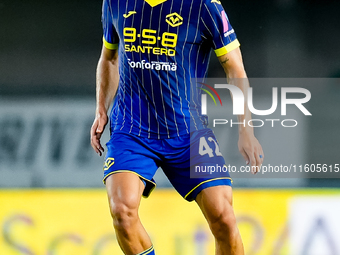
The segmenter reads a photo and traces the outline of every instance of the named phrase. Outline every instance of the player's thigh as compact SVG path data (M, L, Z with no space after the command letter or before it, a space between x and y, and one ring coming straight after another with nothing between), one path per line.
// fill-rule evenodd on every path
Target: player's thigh
M159 161L159 157L154 152L145 139L129 134L116 132L111 135L109 142L106 144L107 148L107 152L104 167L104 176L103 181L105 185L108 178L113 179L119 178L121 176L133 176L128 179L142 179L145 185L143 196L148 197L156 185L153 177L158 168L157 161ZM129 175L120 175L123 173L127 174ZM113 176L118 174L119 176Z
M106 188L109 201L110 209L112 216L116 217L119 214L129 213L134 211L137 212L145 185L144 184L138 175L130 172L123 172L121 173L116 173L109 176L106 180Z
M215 186L204 189L198 194L195 200L199 206L209 223L213 223L220 220L225 221L234 221L235 219L232 204L232 186L222 185L224 186Z

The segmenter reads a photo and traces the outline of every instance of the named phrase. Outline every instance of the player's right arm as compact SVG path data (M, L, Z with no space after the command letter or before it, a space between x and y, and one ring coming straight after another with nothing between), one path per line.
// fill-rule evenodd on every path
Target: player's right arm
M95 119L92 126L91 131L91 145L97 154L101 156L104 150L100 142L100 139L103 132L108 121L107 112L114 97L116 93L118 86L119 81L118 64L118 49L108 49L104 43L102 50L100 58L98 64L96 74L96 108Z

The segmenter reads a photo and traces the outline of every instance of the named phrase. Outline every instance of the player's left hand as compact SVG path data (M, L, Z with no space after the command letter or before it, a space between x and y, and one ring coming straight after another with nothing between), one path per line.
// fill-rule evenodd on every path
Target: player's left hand
M251 170L252 174L256 174L259 170L262 164L264 159L264 155L261 144L259 142L254 135L253 132L249 132L245 131L246 132L241 133L239 137L238 146L240 152L245 160L247 165L250 163L252 167L251 166Z

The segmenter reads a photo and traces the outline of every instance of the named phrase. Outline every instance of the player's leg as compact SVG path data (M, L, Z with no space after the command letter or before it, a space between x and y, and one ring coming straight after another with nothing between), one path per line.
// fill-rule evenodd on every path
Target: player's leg
M111 214L113 219L113 223L115 230L118 242L125 255L146 254L154 254L152 253L145 253L152 245L151 241L146 231L142 225L138 215L138 210L142 194L145 186L137 174L129 172L124 172L120 173L116 173L109 176L106 180L106 186Z
M106 186L113 223L118 241L120 246L126 255L154 255L152 244L149 237L141 223L138 214L138 210L142 195L148 197L151 192L155 187L155 183L153 177L158 167L156 163L158 157L148 148L147 144L143 139L129 134L116 132L111 135L110 141L106 144L107 148L106 160L104 166L104 176L103 180Z
M232 205L232 190L231 186L215 186L204 189L196 196L196 201L203 213L215 238L216 248L216 255L244 255L244 250L243 245L239 231L237 227L236 220Z
M162 166L163 170L174 187L186 200L191 201L196 200L208 222L211 230L216 240L216 255L234 254L239 255L244 254L242 241L236 225L236 221L232 206L232 198L231 179L228 172L222 172L225 161L219 152L218 143L213 133L210 129L204 129L190 133L190 137L183 136L176 139L168 139L169 149L177 148L176 153L173 152L166 157L167 161ZM204 171L196 171L196 166L206 167L204 169L213 165L216 171L215 174ZM218 173L217 169L220 169Z

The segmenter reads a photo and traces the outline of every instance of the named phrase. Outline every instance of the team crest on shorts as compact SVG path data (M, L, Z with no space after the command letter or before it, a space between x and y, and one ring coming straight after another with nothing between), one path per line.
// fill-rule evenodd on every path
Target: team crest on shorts
M114 158L109 158L111 157L107 158L104 164L103 170L105 171L109 169L115 162L114 163Z

